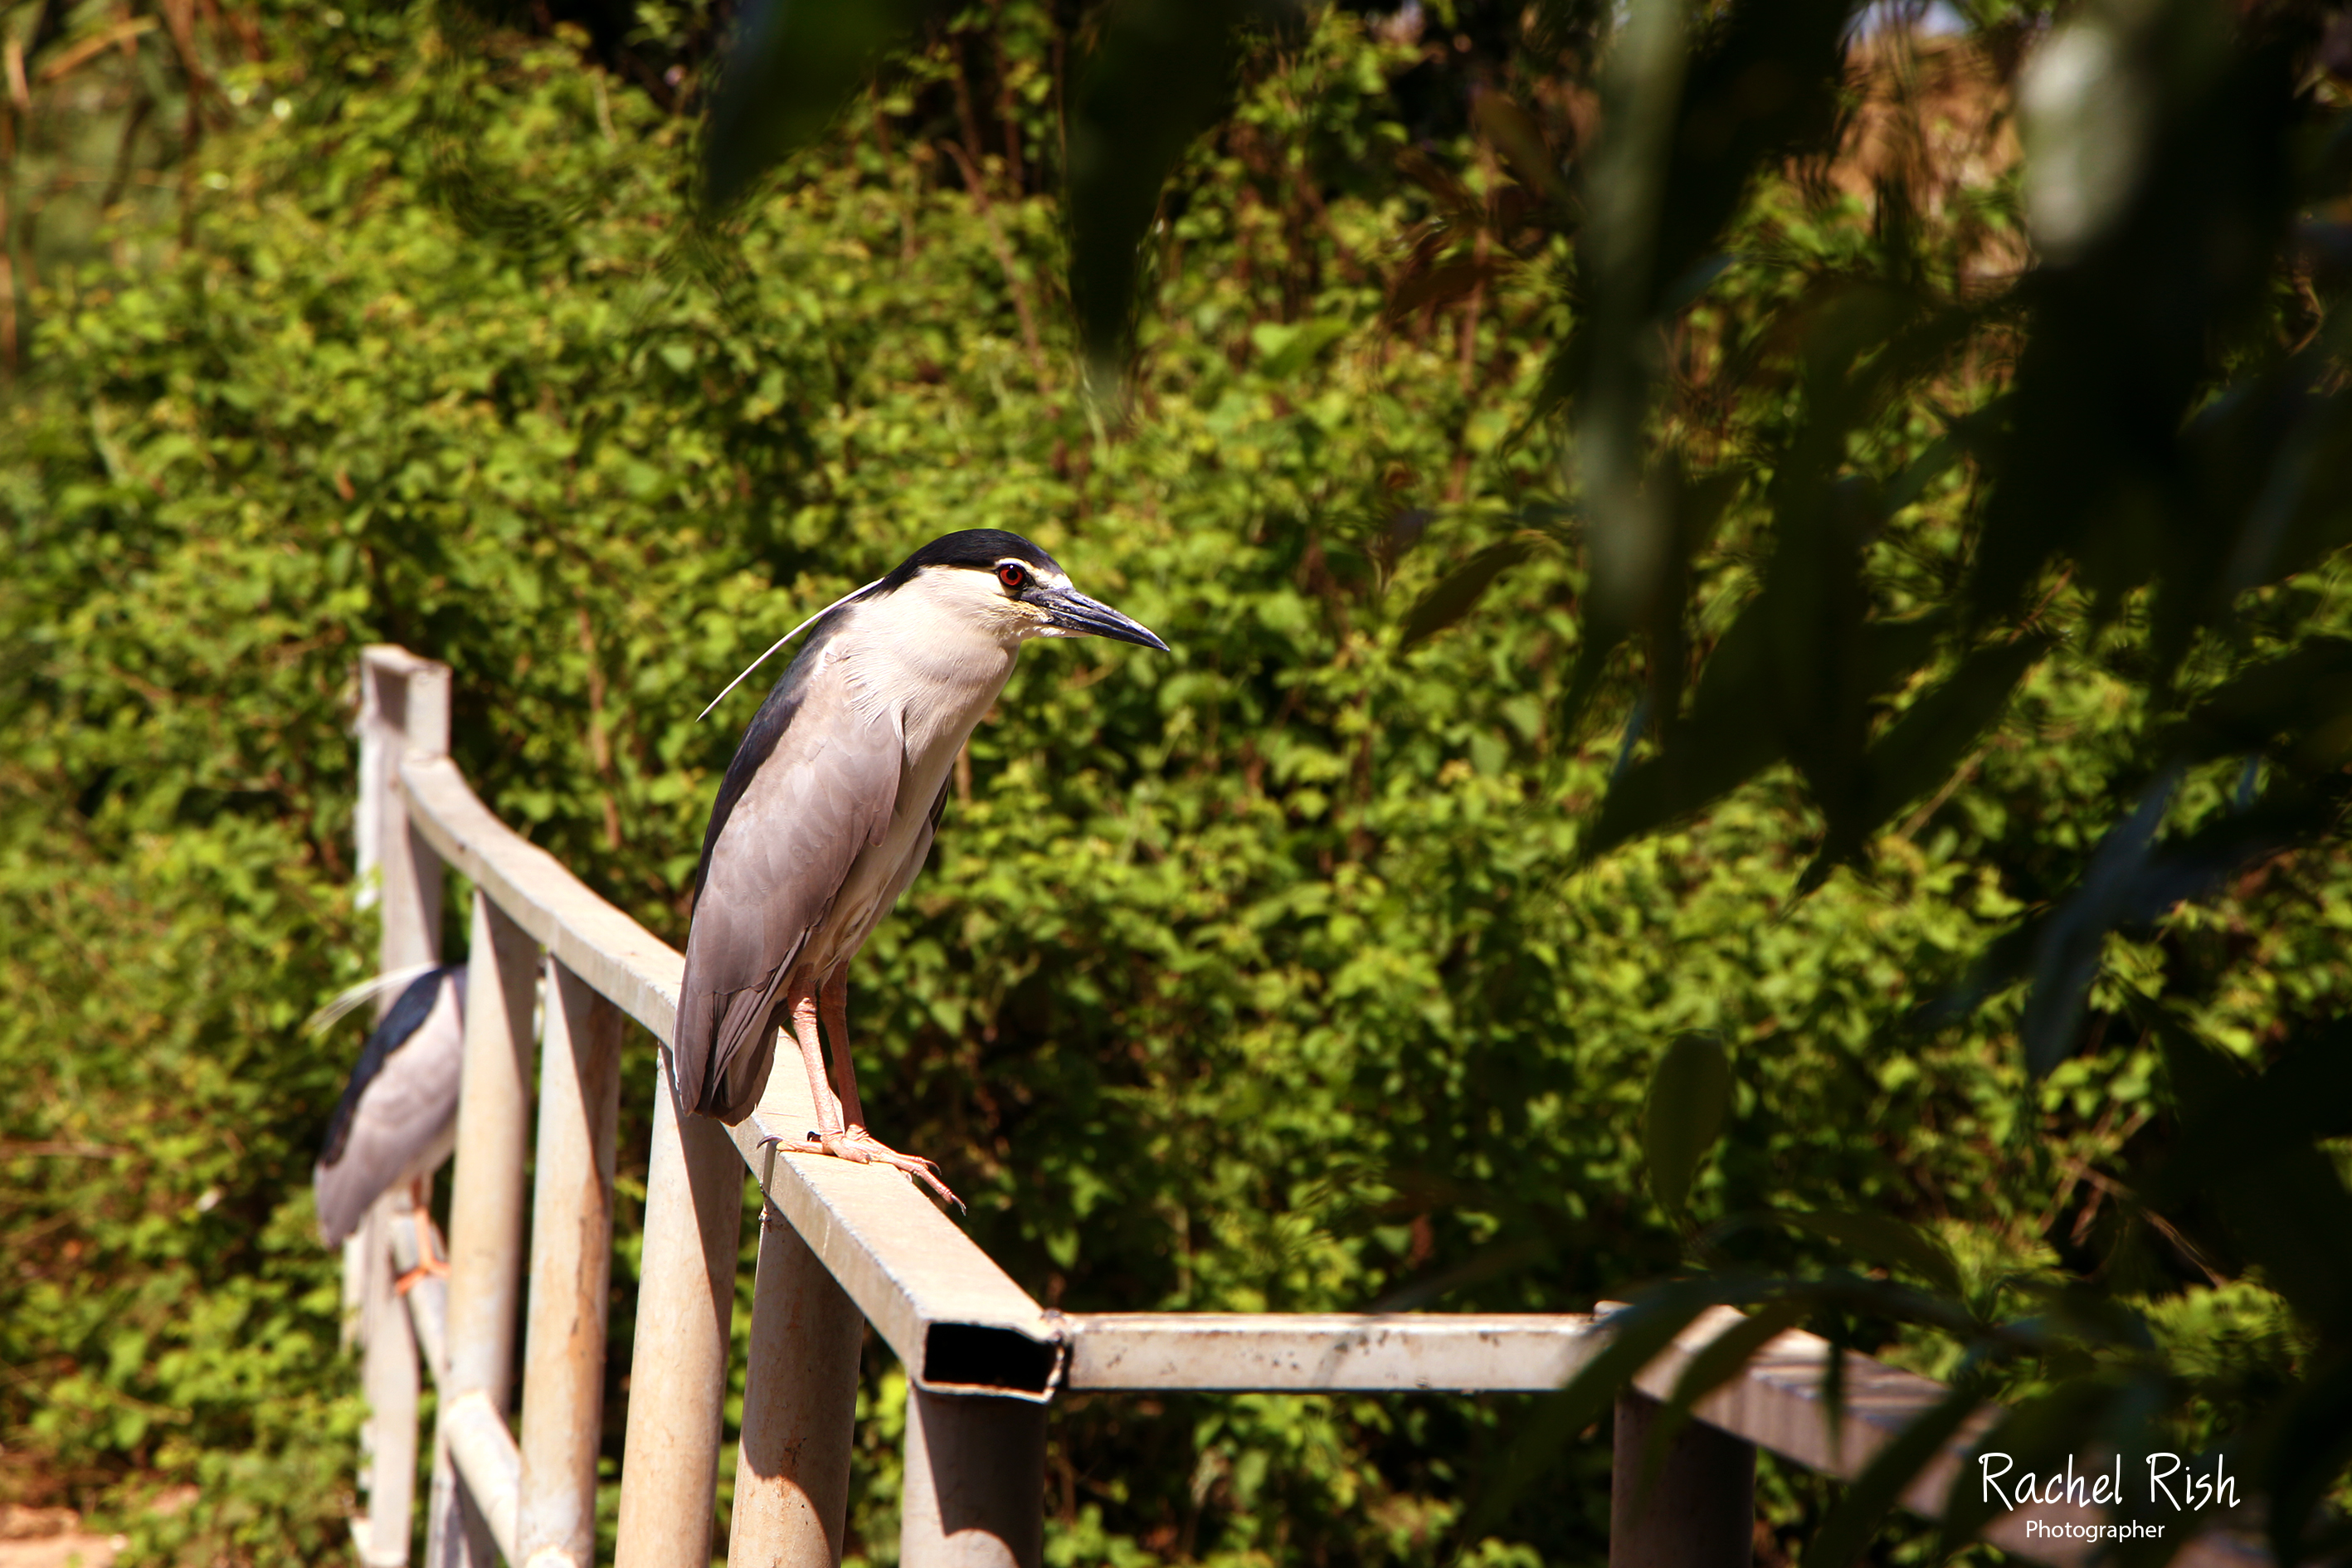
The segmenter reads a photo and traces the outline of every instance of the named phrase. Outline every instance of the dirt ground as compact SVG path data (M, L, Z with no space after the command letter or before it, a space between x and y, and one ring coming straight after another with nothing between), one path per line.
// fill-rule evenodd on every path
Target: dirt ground
M0 1568L110 1568L126 1539L119 1535L106 1536L86 1532L79 1513L66 1508L33 1508L0 1505Z
M0 1568L110 1568L128 1540L123 1536L94 1533L85 1529L81 1515L70 1508L0 1504ZM188 1506L197 1496L194 1487L183 1486L166 1489L148 1501L150 1512L168 1515Z
M119 1549L127 1542L123 1536L100 1536L77 1531L31 1539L0 1540L0 1568L110 1568Z

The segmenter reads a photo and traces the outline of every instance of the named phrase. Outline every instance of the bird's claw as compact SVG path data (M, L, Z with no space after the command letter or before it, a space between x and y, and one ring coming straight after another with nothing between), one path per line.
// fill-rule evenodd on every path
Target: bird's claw
M416 1266L399 1276L393 1286L395 1296L404 1297L427 1277L446 1278L452 1273L447 1262L428 1256Z
M936 1163L925 1157L900 1152L879 1142L863 1125L852 1124L838 1133L809 1132L808 1140L830 1155L861 1164L877 1163L892 1166L919 1180L944 1200L954 1205L960 1212L968 1212L962 1200L943 1183Z

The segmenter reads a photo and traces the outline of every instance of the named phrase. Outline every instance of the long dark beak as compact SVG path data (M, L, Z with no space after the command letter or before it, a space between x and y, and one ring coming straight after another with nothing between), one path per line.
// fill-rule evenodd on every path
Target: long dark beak
M1170 652L1168 646L1156 635L1129 616L1074 589L1058 587L1046 590L1039 595L1047 610L1052 626L1065 636L1096 635Z

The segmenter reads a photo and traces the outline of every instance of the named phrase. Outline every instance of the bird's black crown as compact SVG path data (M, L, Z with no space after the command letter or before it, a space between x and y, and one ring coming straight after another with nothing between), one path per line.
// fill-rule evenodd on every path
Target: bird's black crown
M886 576L875 590L878 595L892 593L925 568L933 566L992 570L1004 558L1016 558L1036 567L1061 572L1057 563L1038 546L1016 534L998 529L966 530L944 535L919 548Z

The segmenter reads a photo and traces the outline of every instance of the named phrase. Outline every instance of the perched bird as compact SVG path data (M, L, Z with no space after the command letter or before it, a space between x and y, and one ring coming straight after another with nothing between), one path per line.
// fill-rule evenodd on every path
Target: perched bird
M362 1003L398 986L400 994L369 1037L329 1125L313 1175L320 1237L331 1247L358 1229L371 1205L385 1192L408 1184L421 1227L422 1264L399 1282L404 1291L425 1273L446 1274L448 1267L437 1257L428 1212L431 1178L454 1149L463 1052L465 965L401 971L347 991L311 1020L316 1031Z
M900 1167L953 1201L933 1162L887 1148L867 1131L852 1065L847 1024L847 964L922 867L944 806L953 761L1011 675L1022 644L1034 638L1097 635L1167 651L1159 637L1126 616L1076 591L1050 554L1013 532L974 529L933 540L888 574L813 617L814 632L752 720L723 778L705 834L688 944L673 1057L681 1102L690 1110L738 1123L756 1107L770 1071L778 1024L788 1026L799 1046L821 1125L807 1139L830 1155ZM835 1088L827 1081L818 1030L820 1016L831 1046Z

